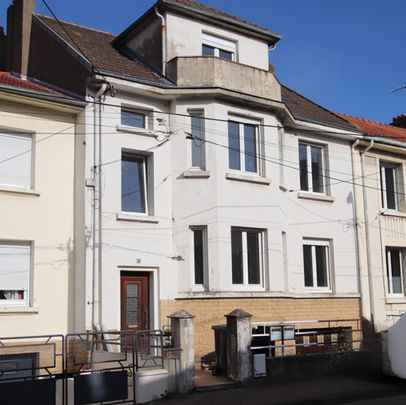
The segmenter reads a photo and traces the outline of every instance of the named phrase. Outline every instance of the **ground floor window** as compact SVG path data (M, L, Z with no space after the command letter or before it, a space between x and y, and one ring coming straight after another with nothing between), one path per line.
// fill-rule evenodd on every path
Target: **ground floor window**
M306 288L330 289L330 241L326 240L315 240L305 239L303 246L304 276L304 283Z
M193 226L191 228L193 235L193 258L194 280L195 285L207 286L207 263L208 259L207 238L207 226Z
M252 285L261 286L263 282L264 254L264 231L257 229L250 229L234 228L231 229L232 266L232 284L243 285Z
M388 288L388 293L391 295L404 296L404 279L403 268L404 250L399 248L393 248L391 247L386 249L387 270Z

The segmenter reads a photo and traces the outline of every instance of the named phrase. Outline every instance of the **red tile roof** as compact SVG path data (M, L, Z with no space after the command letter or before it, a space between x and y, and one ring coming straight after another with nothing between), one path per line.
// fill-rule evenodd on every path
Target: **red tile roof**
M157 82L162 82L166 80L156 73L150 68L141 63L140 61L129 58L113 46L112 42L116 37L112 34L108 33L64 21L61 21L62 26L54 19L50 17L35 14L36 17L46 25L66 42L84 56L94 67L103 72L124 76L133 77L148 81ZM68 32L71 38L67 35L66 31Z
M344 119L356 126L362 132L369 136L376 137L388 138L393 139L399 141L406 142L406 129L397 127L391 125L373 121L340 113L339 115Z
M52 95L62 96L62 94L55 91L43 85L38 84L29 80L25 80L18 77L9 72L0 72L0 86L3 85L7 86L39 93L43 93L47 94Z

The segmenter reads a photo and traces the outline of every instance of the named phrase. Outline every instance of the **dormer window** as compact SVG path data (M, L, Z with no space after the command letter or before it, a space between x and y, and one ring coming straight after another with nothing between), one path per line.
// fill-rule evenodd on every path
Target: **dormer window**
M236 42L212 35L213 34L203 33L202 36L202 56L213 56L232 61L236 61Z

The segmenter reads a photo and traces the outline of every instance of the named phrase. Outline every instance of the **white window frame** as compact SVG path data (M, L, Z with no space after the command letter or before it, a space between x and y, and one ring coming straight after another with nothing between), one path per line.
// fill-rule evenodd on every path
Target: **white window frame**
M35 187L35 164L36 152L35 148L36 142L36 137L34 132L12 128L0 127L0 133L5 136L9 135L10 136L19 136L23 137L30 138L31 142L30 165L30 184L25 186L18 185L14 184L0 182L0 187L9 187L16 188L24 190L33 190Z
M149 189L147 181L148 179L147 173L148 167L147 161L149 156L126 150L121 150L121 165L123 160L123 155L130 158L132 157L142 159L143 163L142 162L143 170L143 182L144 196L145 212L127 211L122 210L122 186L120 181L120 208L122 213L131 215L148 216L150 215L149 198Z
M229 122L239 123L239 139L240 149L239 154L240 166L240 170L236 169L232 169L230 166L230 160L228 163L228 170L237 173L245 173L243 174L262 176L263 172L261 155L262 149L262 140L259 121L253 121L245 120L239 117L229 116L227 126ZM256 143L255 147L256 151L256 172L245 171L245 153L244 130L244 125L250 125L255 127L255 133ZM229 128L227 128L228 132L228 143L229 141Z
M206 136L206 132L205 119L204 110L202 109L191 109L187 111L190 118L190 131L193 136L192 129L192 117L195 116L199 116L203 121L203 139L201 147L202 147L202 166L194 166L193 163L193 153L192 151L194 139L191 140L192 145L190 146L189 151L189 157L190 155L189 161L189 165L192 170L201 171L207 170L206 169L206 141L205 143Z
M405 297L404 273L404 264L403 262L405 253L404 252L405 248L388 246L387 245L386 250L387 276L387 280L388 296L391 297L397 297L395 298ZM392 281L393 277L392 272L392 264L391 260L390 251L398 250L400 257L400 271L401 279L402 293L392 293L393 286Z
M32 300L32 293L33 265L34 261L33 259L34 249L34 245L32 241L26 241L4 240L0 240L0 246L23 246L29 248L29 253L30 261L27 272L27 290L25 290L25 296L24 300L16 300L0 299L0 307L27 307L31 306Z
M237 61L237 45L236 41L235 41L217 36L217 35L202 31L202 46L206 45L214 48L214 56L220 58L220 50L226 51L232 53L232 61Z
M308 190L300 190L302 191L316 194L321 195L328 195L329 193L327 188L328 186L326 179L327 173L327 164L326 153L327 145L323 144L314 143L306 140L300 139L299 142L299 149L301 144L306 146L307 166L307 174ZM312 163L311 150L312 146L321 150L322 162L322 172L321 176L322 176L323 191L322 193L314 191L313 188ZM300 155L299 157L299 164L300 162Z
M381 161L380 164L381 188L381 200L382 208L387 210L394 211L400 211L399 190L399 172L400 168L398 165ZM394 169L394 192L395 202L396 208L388 208L387 197L386 183L385 168L389 168Z
M266 230L259 228L250 228L234 226L230 230L231 260L231 284L233 290L244 291L263 291L265 288L265 268L266 260L265 256L266 248ZM248 253L247 232L249 231L254 231L258 233L260 239L259 242L259 266L260 284L248 284L249 277L248 272ZM233 230L242 232L242 236L243 274L243 283L239 284L234 284L232 281L232 274L233 270L232 265L232 254L231 233Z
M332 292L332 285L331 281L332 277L332 267L331 240L309 239L305 238L303 241L303 245L310 245L312 254L312 266L313 286L304 286L306 291L315 291ZM315 246L321 246L326 247L326 262L327 270L326 268L327 283L327 287L321 287L317 286L317 270L316 251ZM303 255L303 275L305 277L304 257ZM303 281L303 283L305 279L303 276Z
M119 126L125 128L129 128L136 130L153 130L152 125L153 121L152 114L153 112L150 110L140 108L136 106L132 106L124 104L122 106L121 104L120 115L120 122ZM139 127L126 124L122 123L122 114L124 111L143 115L145 118L145 126L143 127Z
M208 291L209 287L209 283L208 280L209 276L208 257L208 229L207 225L194 225L190 227L190 235L191 244L190 242L191 250L190 254L191 272L191 279L192 291L199 292ZM203 284L196 284L195 271L194 248L195 248L194 241L194 231L202 231L203 243Z

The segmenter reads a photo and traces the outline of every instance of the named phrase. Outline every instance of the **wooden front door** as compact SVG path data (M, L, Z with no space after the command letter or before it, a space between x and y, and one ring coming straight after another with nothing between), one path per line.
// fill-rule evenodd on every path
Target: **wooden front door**
M149 321L149 279L148 274L142 274L140 273L136 275L121 274L121 330L148 330L150 326Z

